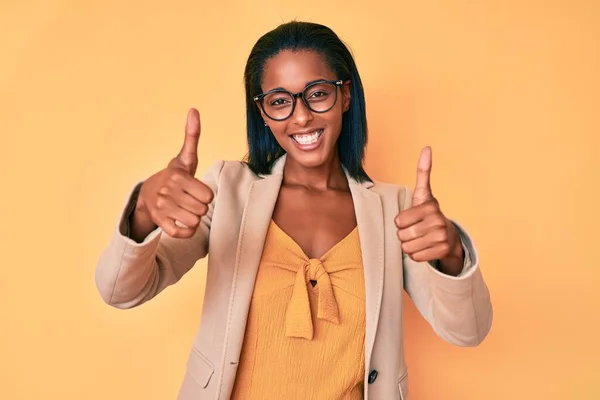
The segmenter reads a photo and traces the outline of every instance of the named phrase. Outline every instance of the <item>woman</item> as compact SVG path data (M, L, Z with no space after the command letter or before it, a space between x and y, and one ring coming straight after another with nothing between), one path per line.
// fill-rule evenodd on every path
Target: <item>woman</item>
M165 169L136 185L121 215L119 227L98 262L96 278L99 291L106 303L119 308L138 307L178 280L200 259L209 255L207 281L200 328L193 344L178 399L407 399L407 373L402 344L402 288L406 290L426 320L443 340L461 346L477 345L486 337L492 322L492 308L473 245L466 232L443 215L430 189L431 149L422 150L414 193L405 187L372 181L362 167L367 132L364 94L357 68L348 49L328 27L311 23L293 22L284 24L260 38L248 58L245 74L249 155L244 163L218 161L199 180L195 178L200 125L197 110L189 111L183 148Z

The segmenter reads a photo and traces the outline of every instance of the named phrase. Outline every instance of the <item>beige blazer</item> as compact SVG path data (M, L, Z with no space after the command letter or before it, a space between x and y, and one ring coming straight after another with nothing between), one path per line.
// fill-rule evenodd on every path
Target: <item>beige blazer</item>
M177 282L200 259L209 255L206 287L200 326L190 352L186 371L178 396L178 400L229 399L232 392L242 346L251 296L267 230L281 184L286 155L276 162L271 175L257 176L243 163L236 161L219 161L209 168L201 180L214 190L215 196L194 237L187 239L173 239L157 228L140 244L128 238L128 217L133 210L141 182L136 185L121 213L118 227L100 257L96 271L96 284L102 298L113 307L132 308L150 300L168 286ZM479 344L489 332L492 321L492 307L488 291L478 264L477 252L468 234L457 224L467 256L464 269L458 277L445 276L427 263L416 263L403 254L396 233L394 218L400 210L410 206L411 194L409 188L385 183L359 183L348 176L356 213L364 266L366 297L365 368L364 398L372 400L408 399L408 378L403 349L402 294L405 288L419 311L441 338L457 346L473 346Z

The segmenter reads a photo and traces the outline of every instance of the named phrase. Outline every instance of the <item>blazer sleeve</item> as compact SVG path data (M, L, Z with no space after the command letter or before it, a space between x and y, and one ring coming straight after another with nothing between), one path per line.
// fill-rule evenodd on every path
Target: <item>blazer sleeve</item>
M465 264L461 273L456 277L444 274L426 262L416 262L403 253L404 287L421 314L443 340L458 346L475 346L481 343L489 332L492 324L493 312L489 291L479 267L479 257L473 241L471 237L462 226L452 220L457 229L465 252ZM405 186L400 196L400 210L407 209L411 204L411 190Z
M111 306L123 309L132 308L142 304L154 297L167 287L175 283L194 266L197 261L207 255L212 217L218 193L218 182L224 162L220 161L211 166L200 179L213 190L214 198L193 237L185 239L171 238L158 227L139 243L130 238L129 217L134 210L141 186L143 182L138 182L133 188L124 207L120 213L118 224L107 246L101 253L96 267L95 276L96 287L104 301Z

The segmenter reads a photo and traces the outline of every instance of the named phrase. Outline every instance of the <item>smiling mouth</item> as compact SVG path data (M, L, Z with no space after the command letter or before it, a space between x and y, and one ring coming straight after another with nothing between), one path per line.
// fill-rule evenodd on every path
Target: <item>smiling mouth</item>
M294 141L301 145L310 145L316 143L325 130L323 129L319 129L316 131L311 133L305 134L293 135L291 136Z

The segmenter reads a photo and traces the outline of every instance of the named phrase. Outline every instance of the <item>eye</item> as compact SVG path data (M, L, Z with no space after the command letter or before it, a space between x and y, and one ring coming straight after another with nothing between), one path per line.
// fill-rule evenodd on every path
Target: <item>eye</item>
M280 106L286 103L287 101L286 99L282 98L279 99L271 100L271 103L269 103L273 106Z
M324 100L331 96L336 89L335 86L328 83L320 83L310 86L305 92L306 100L313 102L319 102Z
M284 108L289 107L293 103L293 99L291 97L289 93L282 91L268 93L264 99L264 105L270 108Z
M314 91L316 92L311 93L309 97L310 98L318 98L323 96L327 96L329 94L323 91Z
M290 100L286 97L278 97L280 98L270 99L269 101L269 105L272 106L283 106L290 103Z

